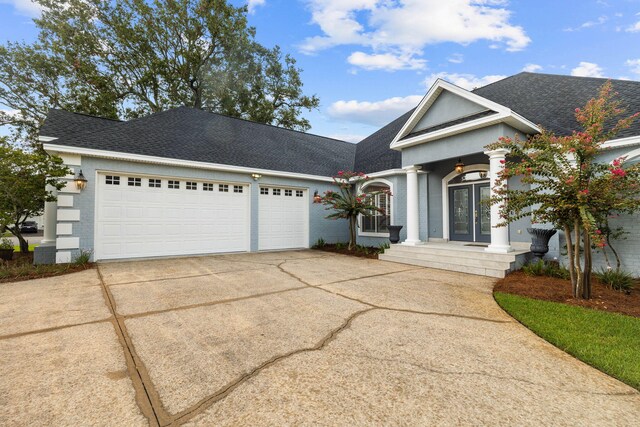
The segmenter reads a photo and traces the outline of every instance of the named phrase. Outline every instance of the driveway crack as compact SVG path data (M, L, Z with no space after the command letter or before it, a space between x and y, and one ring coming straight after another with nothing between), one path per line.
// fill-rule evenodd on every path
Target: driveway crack
M250 371L244 374L226 386L215 393L203 399L191 407L175 415L175 417L171 425L179 425L186 422L205 411L214 404L224 399L236 389L249 380L260 374L262 371L279 362L299 354L308 352L321 351L342 332L350 327L353 321L360 316L375 309L373 308L368 308L352 313L340 326L332 330L314 346L298 349L272 358L264 362Z

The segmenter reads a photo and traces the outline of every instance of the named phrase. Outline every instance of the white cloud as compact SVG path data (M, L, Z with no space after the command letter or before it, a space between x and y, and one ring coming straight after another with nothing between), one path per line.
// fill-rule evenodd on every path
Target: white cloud
M424 46L447 42L451 42L464 45L481 40L486 40L505 47L509 51L523 50L531 41L522 27L510 23L511 12L506 9L507 2L500 0L408 0L398 1L376 0L308 0L312 15L312 22L320 27L322 35L306 38L299 48L303 53L312 54L321 50L340 45L356 45L371 48L376 55L392 52L396 56L401 56L413 59L421 55Z
M251 14L255 13L255 9L260 6L262 6L265 4L266 0L248 0L247 3L248 8L248 12Z
M582 61L579 65L571 70L571 76L592 77L604 77L603 70L598 64Z
M597 26L601 25L608 21L609 18L606 16L601 16L596 20L587 21L576 27L572 27L566 28L562 31L572 32Z
M625 62L625 65L629 67L634 74L640 75L640 59L630 59Z
M395 97L379 101L373 102L351 100L349 101L339 101L335 102L329 107L328 112L329 116L335 119L355 122L378 126L382 126L387 124L392 120L405 113L412 108L416 107L422 98L419 94L405 97Z
M441 72L432 74L425 79L424 83L427 88L430 88L435 82L439 78L446 81L468 90L471 90L475 88L484 86L507 77L504 75L488 75L480 77L471 74L451 73Z
M16 10L21 14L33 17L36 17L40 15L42 8L40 5L30 0L0 0L0 3L13 5Z
M353 65L368 70L383 70L387 71L408 70L421 70L426 68L426 60L414 58L410 55L405 54L395 55L390 53L378 54L369 54L357 51L351 54L346 61Z
M640 32L640 21L639 21L634 24L628 27L627 27L625 31L630 32Z
M527 72L536 72L542 70L543 67L537 64L529 63L523 67L522 71Z
M462 54L457 53L453 53L455 54L450 55L447 59L449 62L457 64L462 63L464 62L464 58Z

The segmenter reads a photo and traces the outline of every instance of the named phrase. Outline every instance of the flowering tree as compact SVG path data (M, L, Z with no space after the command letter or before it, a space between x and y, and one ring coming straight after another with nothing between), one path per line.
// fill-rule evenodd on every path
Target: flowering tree
M638 194L640 187L640 164L627 165L623 157L616 159L609 164L596 162L596 157L605 141L612 139L620 130L629 127L638 114L617 120L624 112L612 89L611 82L607 82L601 89L598 98L590 100L584 107L575 109L575 118L583 129L566 136L557 136L546 129L524 141L504 137L487 147L491 149L506 148L510 153L504 169L499 175L491 202L499 204L503 225L531 215L532 223L549 223L564 230L567 242L568 258L574 297L589 299L591 295L592 247L604 248L606 240L600 226L607 223L607 218L614 213L630 214L640 209ZM506 180L519 175L523 183L529 185L527 189L514 190L506 188Z
M335 212L325 217L331 219L347 219L349 223L350 238L348 247L351 251L356 245L356 239L357 219L359 215L370 216L375 212L385 213L384 209L377 207L374 201L376 195L383 193L391 194L388 190L384 191L364 192L362 190L363 184L371 179L362 172L339 171L337 175L333 177L334 184L338 187L338 191L326 191L323 196L319 198L318 202L326 206L326 210L334 210Z

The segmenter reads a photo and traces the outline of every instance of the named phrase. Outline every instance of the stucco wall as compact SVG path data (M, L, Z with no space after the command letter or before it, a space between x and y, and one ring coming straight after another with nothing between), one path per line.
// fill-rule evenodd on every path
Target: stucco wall
M95 194L98 171L106 171L136 174L147 174L151 175L224 181L249 184L251 188L251 251L258 251L258 225L259 185L278 185L307 188L309 192L309 246L313 245L321 237L327 242L347 241L348 237L348 226L346 221L336 221L325 219L327 213L322 205L313 204L313 194L316 190L320 193L334 188L331 182L263 176L257 183L247 174L230 173L200 169L167 166L87 157L82 157L81 162L81 168L88 181L87 187L81 192L73 195L73 208L80 211L80 220L72 222L72 234L65 236L70 238L79 237L79 249L93 250L94 244ZM78 253L78 249L71 249L72 256Z

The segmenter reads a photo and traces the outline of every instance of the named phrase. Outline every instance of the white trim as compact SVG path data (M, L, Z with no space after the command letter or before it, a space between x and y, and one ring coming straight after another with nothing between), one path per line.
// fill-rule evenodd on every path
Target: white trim
M173 159L161 157L102 150L73 147L45 143L43 146L46 151L53 154L58 153L68 153L86 156L129 161L135 162L194 168L230 172L251 174L258 173L264 176L271 176L291 178L306 179L316 181L333 182L333 178L329 177L298 173L287 172L219 164L186 160Z
M45 143L53 141L58 139L57 137L39 136L38 139L38 141Z
M539 127L527 119L506 107L438 78L429 90L411 116L391 142L390 148L396 150L437 139L502 122L506 122L513 127L526 133L540 132ZM456 125L401 141L405 137L406 137L433 104L443 90L449 91L467 100L482 106L498 113L492 115Z
M449 208L448 191L449 186L448 182L455 177L459 175L454 169L442 179L442 209L443 239L449 242L450 236ZM489 172L490 168L489 164L475 164L471 165L465 165L463 173L477 171L485 171Z
M396 175L405 175L405 171L400 168L396 168L398 169L393 169L381 171L369 174L366 175L372 179Z
M622 138L611 140L606 142L601 145L601 149L610 149L636 145L640 144L640 136L634 136L630 137Z
M391 192L391 196L389 198L389 205L390 225L394 225L395 213L393 195L394 187L392 182L382 178L378 178L366 182L357 190L360 191L364 190L364 189L369 186L377 183L381 183L389 187L389 191ZM363 232L362 229L362 217L361 214L358 218L358 236L367 237L389 237L389 233ZM400 169L401 172L405 172L403 171Z
M622 156L623 157L625 157L625 161L631 160L635 158L640 156L640 148L633 150Z

